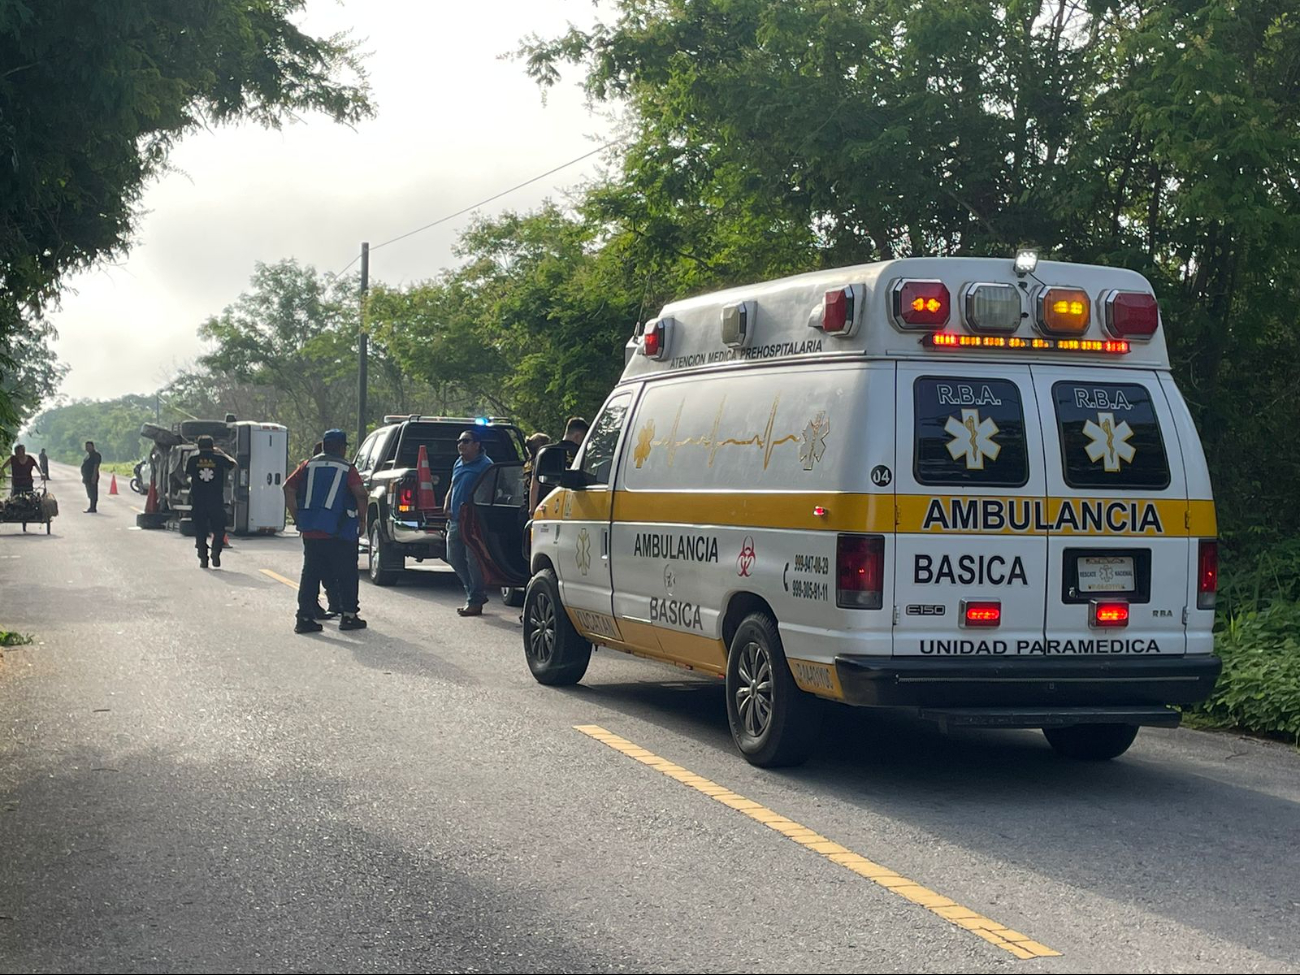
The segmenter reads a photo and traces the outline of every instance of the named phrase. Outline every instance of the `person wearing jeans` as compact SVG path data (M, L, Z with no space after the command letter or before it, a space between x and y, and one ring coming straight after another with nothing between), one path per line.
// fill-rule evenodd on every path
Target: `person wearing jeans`
M467 549L460 530L459 516L462 505L471 500L473 488L480 475L492 465L492 461L483 451L480 435L477 429L467 429L459 437L457 443L459 458L454 466L445 506L448 519L446 534L447 561L452 565L466 592L466 605L456 610L461 617L480 616L487 597L483 587L482 573L475 555Z

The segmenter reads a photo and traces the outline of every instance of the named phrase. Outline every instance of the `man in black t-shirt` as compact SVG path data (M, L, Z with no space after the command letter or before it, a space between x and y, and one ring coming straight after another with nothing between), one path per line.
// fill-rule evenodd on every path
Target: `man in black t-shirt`
M190 485L191 518L193 524L200 567L207 568L209 564L209 535L212 535L211 554L212 564L219 568L226 523L224 492L226 472L236 469L238 465L234 459L215 447L213 439L208 435L198 438L199 452L190 458L186 467Z
M86 456L81 465L81 471L83 482L86 488L90 506L86 509L86 513L97 513L98 487L102 457L95 449L94 441L85 441Z

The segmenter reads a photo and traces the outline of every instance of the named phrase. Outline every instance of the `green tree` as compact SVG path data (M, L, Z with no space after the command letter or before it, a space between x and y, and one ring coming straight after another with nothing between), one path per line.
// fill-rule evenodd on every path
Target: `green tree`
M306 0L117 0L111 3L86 3L79 0L0 0L0 138L5 162L0 168L0 340L18 330L55 296L64 275L127 250L140 196L147 181L165 167L169 149L187 132L198 126L248 120L275 127L298 111L319 111L340 122L353 123L372 112L354 43L344 37L314 38L293 25Z
M0 338L0 452L6 452L24 424L44 402L55 394L68 368L59 362L50 345L56 336L53 328L45 321L36 321L30 328Z

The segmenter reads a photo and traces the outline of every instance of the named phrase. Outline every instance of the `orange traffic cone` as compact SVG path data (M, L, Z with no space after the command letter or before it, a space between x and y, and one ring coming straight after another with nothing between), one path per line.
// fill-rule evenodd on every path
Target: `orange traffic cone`
M111 477L110 488L108 493L111 495L118 495L118 491L116 478L114 473Z
M432 478L426 446L422 444L419 448L417 465L418 493L417 507L421 511L436 511L437 505L433 491Z
M151 481L146 499L145 513L150 514L157 513L158 501L156 486Z

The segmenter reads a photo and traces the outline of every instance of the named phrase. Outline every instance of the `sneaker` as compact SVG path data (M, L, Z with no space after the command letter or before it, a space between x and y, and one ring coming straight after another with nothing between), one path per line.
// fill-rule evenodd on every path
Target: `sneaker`
M339 630L352 630L363 629L367 627L367 622L354 614L345 614L342 619L339 625Z
M294 632L300 634L319 632L323 631L323 627L318 621L299 618L296 622Z
M333 609L324 609L317 604L314 615L315 620L332 620L340 615L338 611Z
M209 563L208 559L204 558L200 558L199 563L199 567L203 569L207 569L209 567Z
M212 565L215 567L220 567L221 563L220 554L215 552L212 556Z

